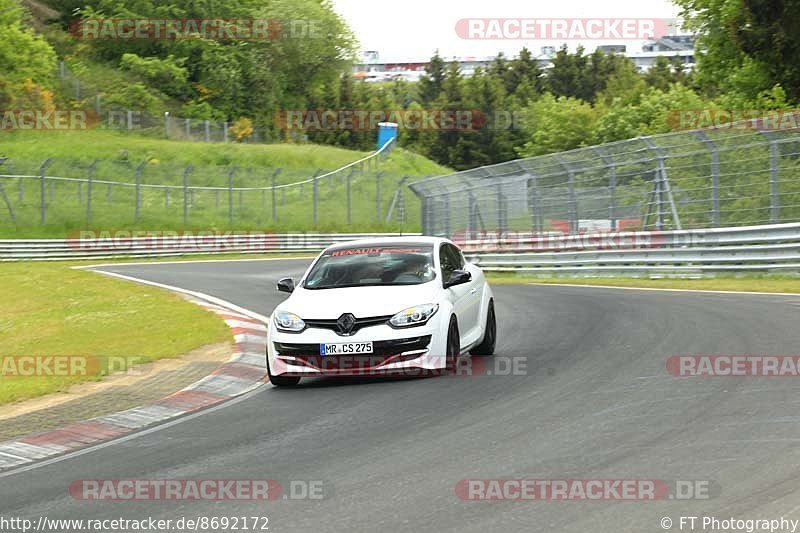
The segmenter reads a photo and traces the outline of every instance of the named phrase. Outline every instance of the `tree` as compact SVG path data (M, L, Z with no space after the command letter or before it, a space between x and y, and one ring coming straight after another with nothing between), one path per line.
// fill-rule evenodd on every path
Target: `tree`
M526 109L523 129L529 140L517 150L520 156L527 157L568 150L591 144L597 119L597 112L589 103L575 98L562 96L556 97L550 94L546 94Z
M429 63L425 68L425 75L422 76L419 83L420 87L419 93L422 104L427 105L437 100L441 92L443 83L446 76L446 64L437 50Z
M518 56L509 63L507 71L502 75L505 82L505 86L507 94L515 94L521 85L526 84L527 90L531 90L538 94L542 92L542 71L538 62L527 48L523 47Z
M16 0L0 0L0 83L7 86L18 85L30 80L37 84L48 86L52 81L56 63L55 53L49 44L31 30L23 27L23 12Z
M698 73L697 80L701 87L712 94L740 93L746 101L753 102L760 93L777 85L784 87L792 104L800 101L800 0L676 0L683 9L681 15L685 18L687 27L698 34L696 45L698 60Z

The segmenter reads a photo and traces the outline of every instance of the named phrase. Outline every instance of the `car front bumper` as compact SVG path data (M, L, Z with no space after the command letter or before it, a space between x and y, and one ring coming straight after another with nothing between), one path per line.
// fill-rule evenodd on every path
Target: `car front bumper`
M415 376L424 375L432 371L443 371L446 367L446 327L443 334L439 316L435 316L424 326L396 329L385 324L363 328L350 336L341 336L331 329L309 328L300 333L282 333L271 324L268 335L267 354L272 376L295 376L304 377L328 375L349 376L378 375L400 375ZM373 354L355 355L320 355L320 345L330 343L351 343L373 342Z

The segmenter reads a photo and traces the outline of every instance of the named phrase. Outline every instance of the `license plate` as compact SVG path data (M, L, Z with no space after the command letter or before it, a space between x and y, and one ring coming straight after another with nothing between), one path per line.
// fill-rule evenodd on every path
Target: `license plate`
M372 342L364 342L362 343L344 343L324 344L320 344L320 355L326 356L339 355L368 354L373 354L373 346Z

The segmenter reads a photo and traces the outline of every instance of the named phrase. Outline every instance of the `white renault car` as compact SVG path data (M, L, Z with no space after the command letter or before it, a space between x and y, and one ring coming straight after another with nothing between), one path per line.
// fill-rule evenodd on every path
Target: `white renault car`
M427 237L398 237L355 241L331 246L319 255L298 283L289 278L281 279L277 285L279 291L290 293L289 297L273 311L268 328L267 360L270 382L277 386L295 386L304 377L327 375L416 375L442 372L454 368L458 357L468 352L474 355L492 355L496 344L496 324L492 291L479 267L465 261L458 247L447 239Z

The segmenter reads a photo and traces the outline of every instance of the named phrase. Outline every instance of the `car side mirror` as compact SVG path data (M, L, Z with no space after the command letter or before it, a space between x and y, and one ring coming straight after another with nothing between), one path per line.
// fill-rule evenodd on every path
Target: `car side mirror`
M295 290L295 286L294 282L292 278L284 278L279 280L277 284L277 290L280 292L291 293Z
M472 277L471 273L467 271L463 270L456 270L451 273L449 279L445 282L444 288L449 288L454 286L463 284L471 281Z

